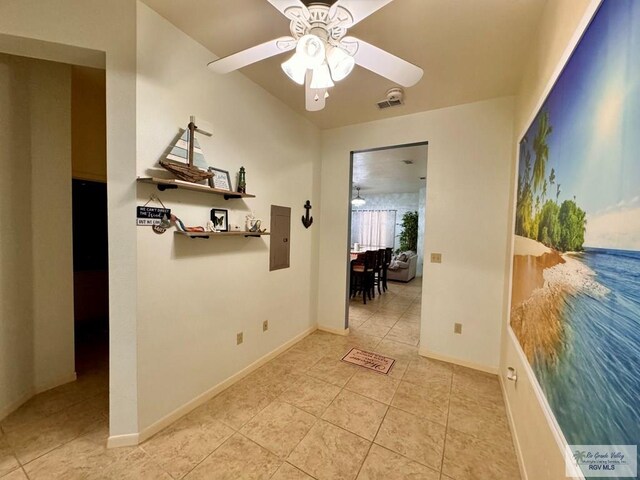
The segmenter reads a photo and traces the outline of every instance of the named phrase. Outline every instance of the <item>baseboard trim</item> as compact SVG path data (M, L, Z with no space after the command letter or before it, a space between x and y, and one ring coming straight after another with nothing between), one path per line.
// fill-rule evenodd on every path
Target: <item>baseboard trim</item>
M55 381L45 386L37 387L34 386L13 402L0 410L0 421L4 420L8 416L20 407L34 396L67 383L72 382L77 380L77 376L74 371L72 374L66 375Z
M77 380L77 375L75 371L70 374L61 377L55 381L50 383L43 386L36 386L34 390L36 395L57 387Z
M421 348L418 353L421 356L454 364L491 374L498 375L499 371L497 367L492 367L467 361L459 358L446 356L432 352L426 349Z
M133 434L110 436L107 443L107 448L113 448L136 445L143 442L215 396L239 381L301 340L316 331L318 327L314 326L304 331L271 352L260 358L251 364L227 379L204 392L146 428L137 434Z
M140 444L139 438L139 434L126 434L124 435L120 435L110 436L107 441L107 449L133 446Z
M31 389L25 393L16 400L10 404L0 410L0 421L4 419L16 410L23 404L35 395L35 390Z
M325 332L342 336L348 336L349 334L349 328L343 329L336 329L329 327L322 326L318 325L317 330Z
M520 442L516 430L515 423L506 389L505 381L502 375L498 375L500 383L503 399L505 404L508 422L512 438L513 445L516 453L519 468L522 480L528 480L528 476L525 467L523 454Z

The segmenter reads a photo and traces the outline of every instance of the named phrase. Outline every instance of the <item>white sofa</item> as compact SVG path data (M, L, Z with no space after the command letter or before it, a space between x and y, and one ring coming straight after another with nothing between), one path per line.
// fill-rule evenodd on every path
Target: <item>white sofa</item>
M417 261L418 257L415 252L405 252L393 258L387 272L387 279L389 280L407 282L413 279L416 275Z

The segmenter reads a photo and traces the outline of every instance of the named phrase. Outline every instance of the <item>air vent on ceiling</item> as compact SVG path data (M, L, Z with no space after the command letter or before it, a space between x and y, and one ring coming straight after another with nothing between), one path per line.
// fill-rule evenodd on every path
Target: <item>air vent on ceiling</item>
M393 88L388 91L386 95L386 99L376 103L379 109L385 109L390 107L399 106L404 104L404 91L400 88Z

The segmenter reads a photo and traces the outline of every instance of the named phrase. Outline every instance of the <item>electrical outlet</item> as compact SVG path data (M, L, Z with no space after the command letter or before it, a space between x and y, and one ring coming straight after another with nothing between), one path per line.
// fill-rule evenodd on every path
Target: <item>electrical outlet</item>
M431 263L441 263L442 261L442 254L440 253L431 253L430 259Z
M262 326L263 332L266 332L268 330L269 326L268 320L264 320Z
M455 323L454 326L454 333L458 334L462 334L462 324L460 323Z
M243 332L239 332L238 334L237 332L237 345L239 345L243 343Z

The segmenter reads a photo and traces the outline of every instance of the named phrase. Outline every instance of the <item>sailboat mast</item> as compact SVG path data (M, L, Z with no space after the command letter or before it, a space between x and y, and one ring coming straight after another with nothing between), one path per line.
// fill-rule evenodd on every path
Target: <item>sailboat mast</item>
M193 167L194 163L193 161L194 153L194 135L197 128L195 124L195 117L191 115L190 119L190 123L188 125L189 134L188 149L188 161L189 167Z

